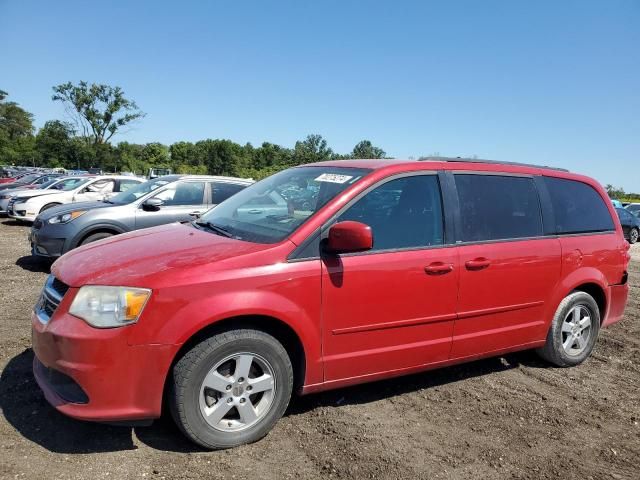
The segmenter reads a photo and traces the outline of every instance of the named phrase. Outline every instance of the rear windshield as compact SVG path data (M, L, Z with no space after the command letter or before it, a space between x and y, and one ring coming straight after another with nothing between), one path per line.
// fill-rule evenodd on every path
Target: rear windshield
M276 243L286 238L337 195L364 177L371 170L343 167L296 167L278 173L250 186L229 198L203 215L198 224L204 226L210 224L231 237L257 243Z

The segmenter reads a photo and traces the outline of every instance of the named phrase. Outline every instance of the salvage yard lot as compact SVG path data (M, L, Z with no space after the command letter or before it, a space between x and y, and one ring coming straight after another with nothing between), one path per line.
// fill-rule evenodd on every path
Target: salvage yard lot
M631 293L624 321L602 331L593 356L583 365L570 369L550 368L529 351L397 379L294 399L285 416L262 442L221 452L203 452L186 440L167 418L150 427L122 428L79 422L64 417L47 404L31 375L30 312L47 274L48 266L30 259L26 228L9 220L0 220L0 346L0 478L217 478L283 479L288 478L561 478L565 479L638 478L640 463L640 326L638 322L640 287L640 247L634 247L630 271Z

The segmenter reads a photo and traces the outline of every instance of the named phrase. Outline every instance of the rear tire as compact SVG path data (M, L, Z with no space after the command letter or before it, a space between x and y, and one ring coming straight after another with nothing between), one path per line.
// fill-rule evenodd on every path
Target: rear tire
M588 358L596 342L600 326L600 314L598 305L590 295L581 291L577 291L570 294L562 300L555 314L548 333L545 345L537 350L538 354L547 361L559 367L568 367L578 365Z
M291 396L293 383L293 370L287 351L273 336L257 330L244 329L225 332L204 340L196 345L177 361L172 371L172 376L169 381L168 402L171 413L177 425L190 440L208 449L223 449L257 441L266 435L285 412Z
M84 245L113 236L114 235L113 233L105 232L100 232L87 236L80 244L80 245Z
M629 242L630 244L634 244L637 243L640 236L640 233L638 229L637 228L633 228L629 233Z

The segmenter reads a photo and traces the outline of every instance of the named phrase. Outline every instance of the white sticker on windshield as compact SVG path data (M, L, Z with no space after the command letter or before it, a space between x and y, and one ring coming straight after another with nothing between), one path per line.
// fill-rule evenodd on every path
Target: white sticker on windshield
M325 182L342 184L353 178L353 176L335 174L325 173L317 177L315 181L321 182Z

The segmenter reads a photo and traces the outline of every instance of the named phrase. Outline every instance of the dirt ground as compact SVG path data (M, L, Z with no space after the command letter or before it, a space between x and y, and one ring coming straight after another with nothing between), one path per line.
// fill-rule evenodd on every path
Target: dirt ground
M47 404L31 375L30 314L49 268L30 259L26 228L6 219L0 220L0 409L0 478L92 479L103 478L256 479L321 478L394 479L480 478L567 479L640 478L640 246L633 249L634 260L630 268L632 292L624 321L602 331L595 352L585 364L573 369L550 368L529 351L398 379L294 399L285 417L266 438L255 444L221 452L204 452L187 442L168 419L157 420L152 427L126 428L79 422L63 417Z

